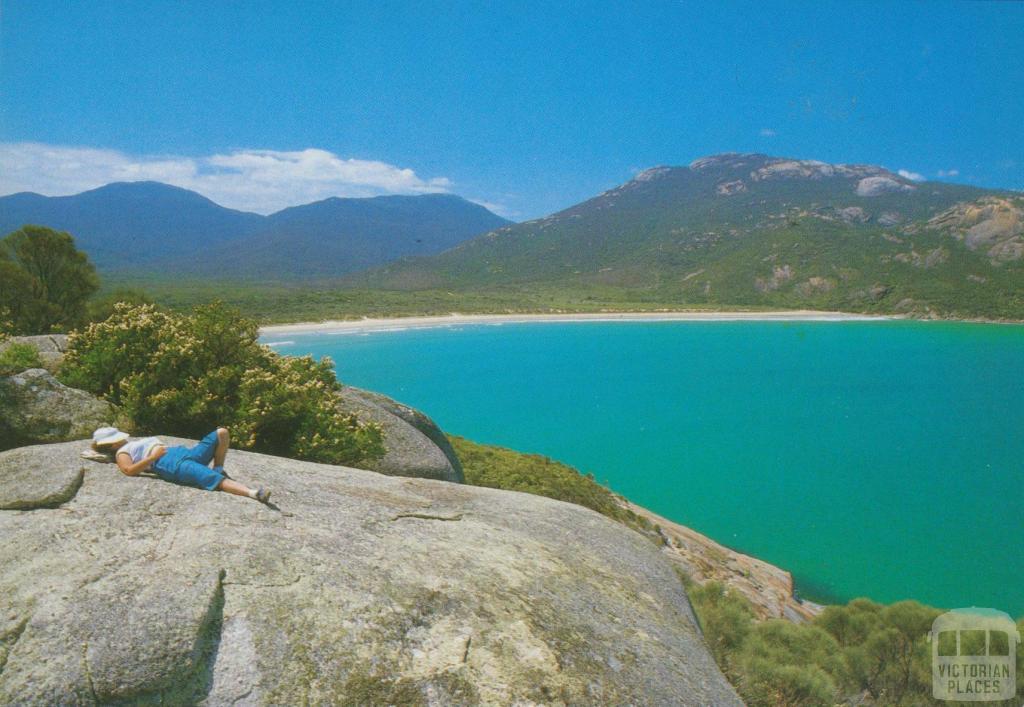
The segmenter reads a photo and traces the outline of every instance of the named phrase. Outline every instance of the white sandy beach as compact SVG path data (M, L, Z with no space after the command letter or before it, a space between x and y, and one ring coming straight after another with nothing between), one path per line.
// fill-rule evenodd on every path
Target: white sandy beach
M558 323L581 322L672 321L855 321L897 319L902 317L807 310L785 310L781 311L693 311L580 313L520 314L467 314L453 313L448 315L386 318L365 318L357 320L333 320L264 326L260 328L261 335L273 335L311 333L374 331L481 324L526 323L545 322Z

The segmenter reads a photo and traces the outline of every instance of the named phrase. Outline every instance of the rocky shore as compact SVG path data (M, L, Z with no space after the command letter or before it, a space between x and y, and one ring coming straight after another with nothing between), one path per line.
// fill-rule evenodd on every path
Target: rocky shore
M798 623L811 620L823 610L823 605L796 598L792 576L789 572L767 562L732 550L693 530L622 499L622 506L651 522L657 528L663 544L662 551L694 581L701 584L707 581L717 581L738 592L749 601L760 619L783 618Z

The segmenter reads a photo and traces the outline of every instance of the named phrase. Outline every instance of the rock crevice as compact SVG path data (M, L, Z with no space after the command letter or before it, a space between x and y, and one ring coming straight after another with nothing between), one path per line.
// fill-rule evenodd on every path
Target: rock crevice
M402 519L418 519L425 520L448 521L459 521L463 518L462 514L443 515L424 513L400 513L392 517L392 521L396 521Z

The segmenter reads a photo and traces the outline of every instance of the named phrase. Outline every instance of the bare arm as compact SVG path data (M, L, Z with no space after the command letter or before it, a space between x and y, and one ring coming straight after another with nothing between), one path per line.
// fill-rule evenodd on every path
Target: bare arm
M125 475L132 476L137 476L142 472L149 468L151 464L163 456L166 452L165 446L161 445L156 445L151 453L146 457L136 463L132 464L130 456L127 452L121 452L116 455L116 462L118 467Z

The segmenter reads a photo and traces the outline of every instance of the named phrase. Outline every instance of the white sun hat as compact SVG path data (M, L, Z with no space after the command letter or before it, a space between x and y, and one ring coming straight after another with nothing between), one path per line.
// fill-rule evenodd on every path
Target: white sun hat
M114 427L103 427L96 430L93 435L93 443L96 445L106 445L129 439L129 434L121 431Z

